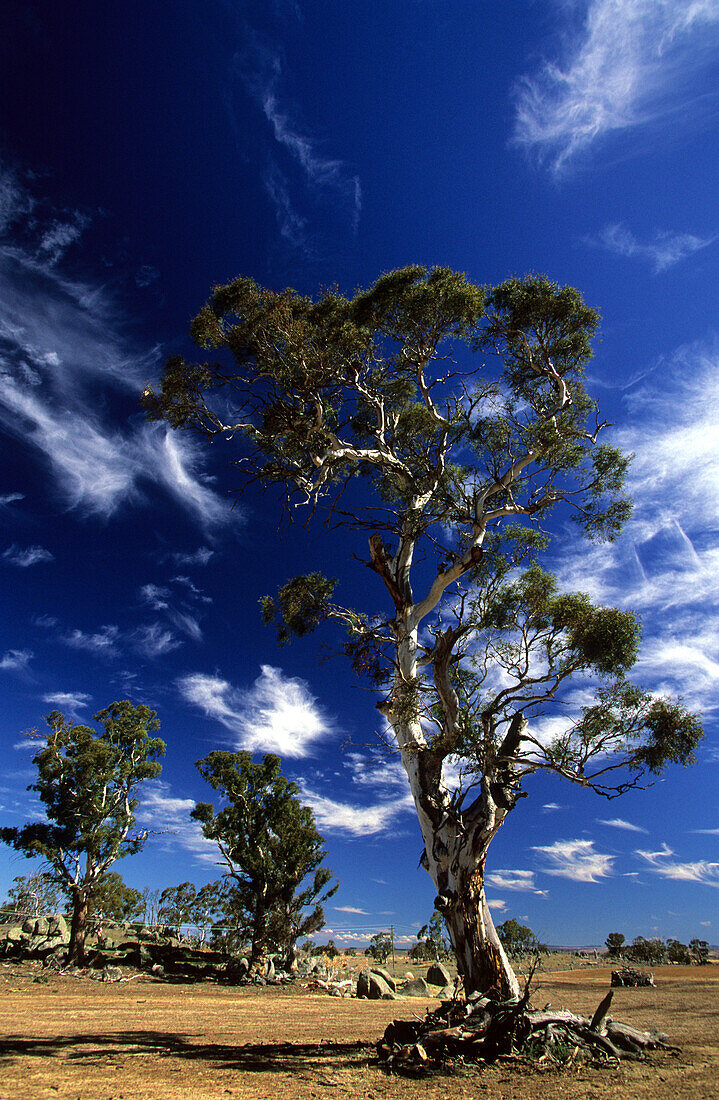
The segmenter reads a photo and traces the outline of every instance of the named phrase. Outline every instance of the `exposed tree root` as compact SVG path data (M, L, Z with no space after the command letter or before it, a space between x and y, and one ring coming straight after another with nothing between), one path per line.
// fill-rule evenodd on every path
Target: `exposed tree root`
M448 1001L422 1019L391 1022L377 1046L380 1061L394 1071L415 1075L423 1070L458 1061L493 1063L501 1059L528 1059L537 1063L570 1064L580 1062L595 1064L615 1064L622 1060L642 1060L648 1050L678 1050L665 1035L655 1031L645 1032L607 1017L612 997L611 989L590 1019L562 1010L534 1010L529 1003L527 993L519 1000L501 1002L480 996L470 997L468 1001Z

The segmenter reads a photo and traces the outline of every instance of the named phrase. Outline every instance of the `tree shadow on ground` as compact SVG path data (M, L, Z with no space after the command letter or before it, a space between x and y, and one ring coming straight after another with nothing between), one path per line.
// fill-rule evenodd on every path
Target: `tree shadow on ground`
M311 1067L331 1071L345 1067L350 1063L355 1067L369 1064L374 1061L375 1051L374 1044L365 1042L259 1043L234 1045L205 1043L180 1034L151 1031L127 1031L46 1038L23 1039L19 1038L0 1039L0 1062L10 1062L14 1057L53 1056L76 1062L98 1058L119 1057L127 1053L205 1061L220 1068L260 1072L294 1072Z

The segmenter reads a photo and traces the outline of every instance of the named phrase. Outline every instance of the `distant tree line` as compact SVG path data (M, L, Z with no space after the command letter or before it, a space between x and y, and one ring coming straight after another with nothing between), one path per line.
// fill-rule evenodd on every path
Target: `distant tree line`
M622 958L628 961L654 965L673 963L684 965L706 965L709 960L709 945L707 941L699 938L692 938L687 945L674 938L670 938L665 941L659 938L648 939L638 935L630 944L626 943L624 934L617 932L609 933L605 943L609 958Z

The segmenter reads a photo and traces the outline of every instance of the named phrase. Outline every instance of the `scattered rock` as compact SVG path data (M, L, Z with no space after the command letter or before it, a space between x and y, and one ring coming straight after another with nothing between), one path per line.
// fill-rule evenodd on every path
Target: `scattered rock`
M104 982L113 982L122 980L123 976L122 972L119 967L113 966L105 966L101 973L101 980Z
M437 961L430 966L427 971L426 978L428 984L444 987L452 983L452 979L449 970L441 963Z
M373 971L364 970L359 973L357 984L357 996L361 998L376 999L396 999L396 994L390 988L386 981L380 975Z
M425 979L418 977L406 982L400 987L400 991L404 996L417 997L432 997L432 994Z

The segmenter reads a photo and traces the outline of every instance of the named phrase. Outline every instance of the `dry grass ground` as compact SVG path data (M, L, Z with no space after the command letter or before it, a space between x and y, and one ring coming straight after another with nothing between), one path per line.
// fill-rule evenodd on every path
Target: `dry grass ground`
M559 1070L511 1063L441 1075L420 1081L388 1076L373 1062L373 1045L391 1019L424 1012L424 1001L375 1002L337 999L296 989L245 989L196 984L164 984L145 977L110 985L41 972L38 965L0 965L0 1010L4 1037L0 1043L0 1097L4 1100L71 1100L223 1100L227 1097L267 1100L349 1097L353 1100L463 1100L480 1097L520 1100L551 1100L592 1097L598 1100L661 1097L684 1100L719 1097L719 965L702 968L658 967L656 989L616 990L613 1015L644 1028L655 1024L683 1048L680 1054L658 1054L646 1063L624 1063L616 1068ZM608 967L546 974L532 1000L539 1006L548 1001L584 1013L591 1012L609 987Z

